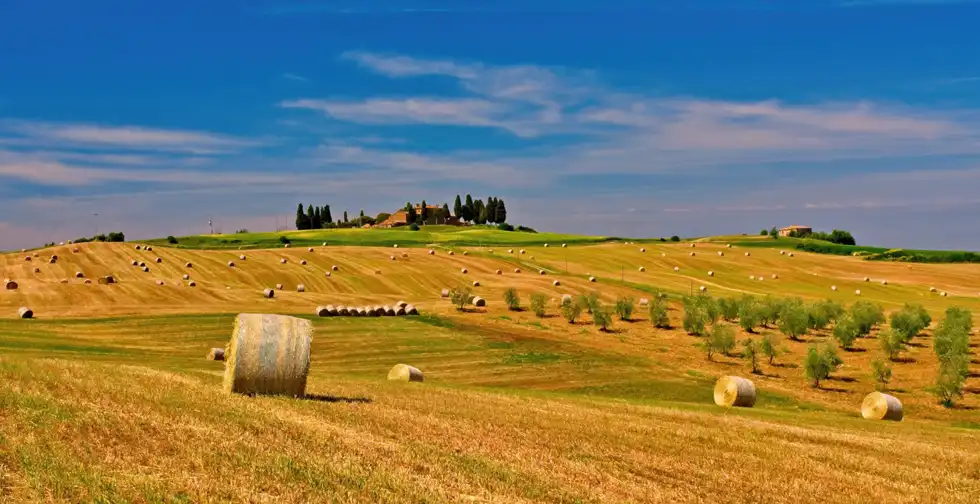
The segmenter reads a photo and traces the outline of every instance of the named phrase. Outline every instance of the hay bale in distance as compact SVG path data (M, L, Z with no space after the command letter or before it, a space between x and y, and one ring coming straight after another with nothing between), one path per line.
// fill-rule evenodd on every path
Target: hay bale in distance
M235 267L235 263L232 261L228 261L227 265L232 268Z
M641 253L645 253L646 251L646 249L645 248L641 248L640 251Z
M718 256L724 256L724 252L722 251L718 251Z
M435 251L431 249L429 249L428 252L429 255L435 255Z
M188 284L189 287L196 287L196 285L197 285L195 281L190 281Z
M714 276L714 272L713 271L709 271L708 274L709 277L713 277Z
M183 276L183 280L190 280L190 276L188 274L184 274Z
M755 276L754 275L750 275L749 278L751 280L755 280Z
M330 271L326 271L325 274L326 277L331 277L332 275Z
M903 418L903 408L901 402L895 397L891 395L878 392L872 392L865 397L862 403L861 410L863 418L871 420L878 420L901 421Z
M392 255L390 256L389 256L391 261L395 261L396 260L396 256Z
M539 275L546 275L547 272L544 270L539 270Z
M281 264L285 264L287 263L287 259L285 258L281 258L280 261Z
M153 250L151 246L146 246L145 245L144 250L148 251L152 251Z
M520 268L515 268L514 273L521 273L521 272Z
M424 378L422 373L418 368L403 364L397 364L389 372L387 377L389 381L419 382L423 382Z
M290 248L290 243L289 245L288 243L284 245L284 248Z
M156 257L155 260L156 263L162 263L163 261L161 257Z
M339 271L339 267L337 265L333 265L331 268L332 271Z
M502 270L498 269L497 269L495 273L497 275L502 275Z
M791 252L789 253L788 254L789 257L794 257L794 253Z
M700 292L705 292L707 291L707 287L702 285L702 286L699 287Z
M547 244L546 242L543 246L546 248L550 247L549 246L548 242Z
M313 331L311 323L307 320L289 316L262 314L239 314L228 347L227 364L225 369L224 388L226 392L243 394L282 395L294 397L304 397L310 361L310 347Z
M481 297L477 296L474 296L472 300L472 304L477 307L485 307L486 305L486 300Z
M274 290L270 288L267 288L263 290L263 296L266 298L270 298L270 299L274 297Z
M405 307L406 315L410 316L414 316L419 314L419 312L417 308L413 305L410 304Z
M595 283L597 281L596 277L592 276L593 277L589 277L589 281L592 283Z
M643 272L647 271L646 270L644 266L643 268L642 266L638 268L638 271Z
M773 279L777 279L779 278L778 274L772 274L771 277Z
M714 400L717 405L725 407L753 407L756 401L756 392L754 384L749 380L744 378L733 376L724 376L717 381L714 390Z
M475 281L471 284L475 287L479 287L480 286L480 282L479 281Z
M239 259L243 261L246 260L246 255L243 254L239 256Z
M279 283L280 284L276 284L275 288L280 291L283 290L283 284Z
M450 256L454 256L454 250L453 252L452 250L448 252L449 257Z
M18 310L18 317L22 319L29 319L33 318L34 312L30 308L26 307L20 307Z
M159 286L164 286L165 284L165 282L161 280L157 280L155 283Z
M560 286L561 284L559 280L554 280L553 283L554 286Z
M640 306L648 306L649 304L649 300L646 298L640 298L639 303Z
M469 271L465 268L462 268L461 271L462 274L467 274L468 272Z
M567 244L563 243L562 246L562 248L567 248Z
M225 361L225 348L212 348L209 352L207 356L207 360L214 361Z
M860 296L861 294L861 290L859 289L855 291L855 295L856 295Z
M450 292L449 289L442 289L440 293L440 297L444 298L448 298L450 296Z
M305 259L300 261L300 264L305 266L306 264L307 266L307 262Z
M937 292L937 289L934 287L930 287L929 291L935 293L933 292Z
M3 280L5 290L14 290L18 289L18 285L16 281L9 279L4 279L4 282Z
M36 267L35 267L33 271L35 273L40 273L40 269Z
M466 256L468 256L468 251L463 251L463 255Z
M186 268L192 268L193 266L191 262L187 262L185 265Z
M405 316L407 312L406 306L398 306L396 309L396 316Z
M785 255L786 253L786 251L784 250L780 250L779 254L781 255Z
M864 277L863 281L865 282L869 282L870 280L870 278L868 277Z
M832 291L837 291L837 287L836 285L832 285L831 288Z
M672 269L676 272L679 272L680 270L680 268L676 266Z
M139 245L135 245L135 250L140 250L141 248L141 246Z
M343 316L349 316L350 314L350 309L346 306L341 306L337 308L338 314L338 315Z
M392 307L387 305L383 307L383 311L385 316L396 316L396 310Z
M76 272L75 275L76 278L84 278L84 274L83 273L79 271L80 272Z
M142 268L146 267L146 263L142 261L138 263L138 266Z
M330 316L329 309L325 306L319 306L315 308L315 314L320 317L325 317Z
M944 291L945 292L941 292L940 295L942 297L947 297L947 293Z
M90 284L92 283L91 279L85 279L83 283L86 284Z
M745 255L747 257L751 256L750 255L750 253L749 252L745 252L744 256Z
M313 251L314 253L314 249L311 247L309 247L308 250L308 252L312 253Z
M695 252L690 252L690 256L693 257L696 255Z
M888 285L888 284L887 280L882 280L881 283L883 285Z

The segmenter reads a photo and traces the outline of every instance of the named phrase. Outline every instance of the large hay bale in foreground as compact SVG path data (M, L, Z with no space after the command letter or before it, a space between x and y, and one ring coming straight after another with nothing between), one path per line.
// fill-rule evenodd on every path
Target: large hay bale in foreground
M225 361L225 348L211 348L207 356L207 360L216 361Z
M4 279L4 282L3 280L5 290L14 290L18 289L18 285L16 281L9 279Z
M395 381L418 382L423 382L424 378L422 372L417 368L403 364L398 364L392 368L388 374L388 380Z
M236 320L234 331L229 343L224 380L224 388L226 392L243 394L282 395L297 397L304 397L310 361L310 348L313 330L309 321L291 316L260 314L239 314Z
M34 313L30 308L26 307L22 307L18 309L18 314L19 318L24 319L29 319L33 318Z
M753 407L756 401L756 391L753 383L749 380L744 378L733 376L724 376L717 381L714 390L714 400L717 405L727 407Z
M872 392L865 397L862 403L861 409L862 415L865 419L899 421L903 420L903 408L901 402L894 396L878 392Z

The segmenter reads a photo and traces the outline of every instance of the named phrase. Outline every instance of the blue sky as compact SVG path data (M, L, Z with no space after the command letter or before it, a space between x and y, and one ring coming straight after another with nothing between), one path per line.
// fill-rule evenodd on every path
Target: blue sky
M754 233L763 227L799 224L852 230L860 242L892 247L980 248L980 29L980 2L943 0L707 0L373 1L125 2L121 1L10 0L0 8L0 249L20 248L114 229L134 238L206 232L209 215L219 230L270 230L287 219L299 201L372 214L403 206L406 200L450 201L458 193L505 198L512 222L555 231L642 236Z

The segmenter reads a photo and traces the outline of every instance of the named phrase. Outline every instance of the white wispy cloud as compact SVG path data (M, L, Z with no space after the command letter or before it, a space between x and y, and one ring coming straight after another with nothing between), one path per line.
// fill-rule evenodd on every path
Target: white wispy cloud
M0 133L5 134L7 143L19 143L30 145L86 146L100 148L139 149L206 154L236 151L261 145L259 141L208 132L149 128L137 126L113 126L94 124L39 122L10 120L0 121Z
M309 82L310 79L296 74L290 73L284 73L282 76L283 79L296 81L303 82Z

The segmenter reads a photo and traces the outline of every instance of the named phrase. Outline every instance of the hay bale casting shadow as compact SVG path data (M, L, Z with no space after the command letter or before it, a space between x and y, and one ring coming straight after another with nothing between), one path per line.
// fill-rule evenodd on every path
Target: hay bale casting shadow
M207 360L216 361L225 361L225 348L212 348L209 352L207 356Z
M872 392L865 397L862 403L861 409L862 415L865 419L899 421L903 420L903 408L901 403L896 397L886 394L878 392Z
M423 382L424 380L423 374L418 368L403 364L397 364L392 368L388 374L388 380L393 381L418 382Z
M282 395L296 397L304 397L310 361L310 348L313 331L312 326L308 320L282 315L258 314L238 314L226 357L227 361L224 378L224 390L228 393L270 395Z
M744 378L732 376L726 376L719 379L716 383L714 390L714 400L717 405L727 407L753 407L756 401L756 391L753 383L749 380Z

